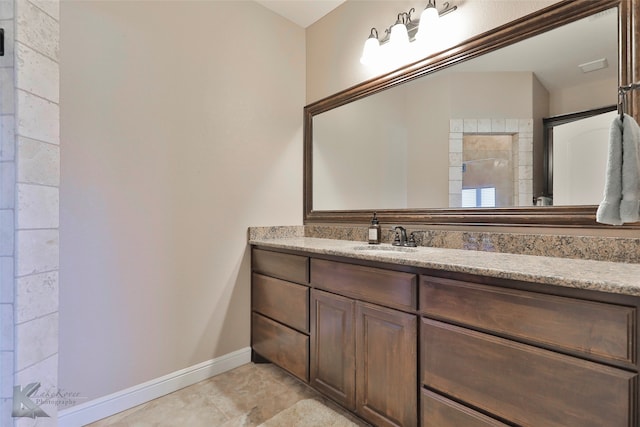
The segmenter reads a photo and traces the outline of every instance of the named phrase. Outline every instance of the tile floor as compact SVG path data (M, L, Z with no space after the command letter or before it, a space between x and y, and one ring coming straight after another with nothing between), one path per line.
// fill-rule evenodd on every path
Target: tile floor
M316 427L363 427L368 425L344 411L300 381L271 364L257 364L249 363L222 374L89 425L91 427L163 427L168 426L210 427L214 426L229 427L267 426L290 427L312 426ZM314 405L299 405L310 402Z

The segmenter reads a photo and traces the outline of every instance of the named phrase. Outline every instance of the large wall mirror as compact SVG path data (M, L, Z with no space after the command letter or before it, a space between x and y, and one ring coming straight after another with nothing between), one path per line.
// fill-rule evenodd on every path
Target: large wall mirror
M638 80L639 72L634 52L638 37L639 0L563 1L404 68L336 94L305 107L304 223L368 221L373 210L386 222L436 224L469 224L598 227L594 212L603 194L609 124L617 111L611 111L618 100L618 87ZM549 120L555 118L557 123L571 122L566 130L558 127L552 151L546 142ZM638 119L638 95L630 92L626 111ZM589 117L589 121L579 122L572 118Z

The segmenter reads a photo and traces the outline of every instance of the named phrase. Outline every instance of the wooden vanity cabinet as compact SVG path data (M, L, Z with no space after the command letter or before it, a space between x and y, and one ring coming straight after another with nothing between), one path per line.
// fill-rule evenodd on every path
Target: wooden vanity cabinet
M309 277L309 258L303 256L275 252L258 249L252 249L252 290L251 297L252 319L251 342L255 361L257 356L264 358L283 368L304 381L309 381L309 300L310 290L308 285Z
M499 419L518 426L572 427L637 427L638 395L636 307L491 286L421 275L420 294L420 311L423 315L420 327L421 369L421 384L430 394L422 397L423 425L442 425L435 421L444 413L489 414L494 418L488 425L501 425ZM442 405L445 400L455 401L457 405Z
M331 261L311 259L311 283L314 288L311 294L311 371L310 384L317 389L376 426L417 426L417 315L409 313L381 305L386 299L386 305L405 307L416 307L417 276L413 274L367 267Z
M635 427L639 426L638 325L639 298L468 275L413 268L383 268L374 263L333 257L324 258L255 248L252 253L252 346L254 353L282 367L375 426L470 427Z
M254 248L252 252L252 348L255 353L306 381L313 387L376 426L399 426L414 427L418 425L417 366L417 275L413 274L332 261L313 259L298 255Z

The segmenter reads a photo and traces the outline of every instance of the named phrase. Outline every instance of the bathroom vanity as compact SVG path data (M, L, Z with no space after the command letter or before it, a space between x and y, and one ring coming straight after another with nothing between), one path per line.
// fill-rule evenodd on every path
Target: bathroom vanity
M252 245L252 347L255 360L265 359L274 363L375 426L592 426L629 427L638 425L638 311L640 303L640 265L422 247L404 252L384 244L368 250L366 243L305 237L249 240Z

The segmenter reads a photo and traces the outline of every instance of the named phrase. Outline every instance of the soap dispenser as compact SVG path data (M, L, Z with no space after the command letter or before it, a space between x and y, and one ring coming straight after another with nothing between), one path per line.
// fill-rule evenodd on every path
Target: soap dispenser
M374 211L372 220L370 225L368 229L368 240L369 244L380 244L381 240L381 228L375 212Z

